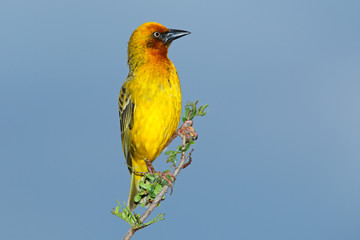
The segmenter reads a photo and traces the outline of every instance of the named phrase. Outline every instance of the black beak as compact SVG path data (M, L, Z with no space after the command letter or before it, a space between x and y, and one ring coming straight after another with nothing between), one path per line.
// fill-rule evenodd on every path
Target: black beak
M165 43L170 43L174 40L189 34L191 34L191 32L186 31L182 30L170 29L168 29L168 33L166 33L165 39Z

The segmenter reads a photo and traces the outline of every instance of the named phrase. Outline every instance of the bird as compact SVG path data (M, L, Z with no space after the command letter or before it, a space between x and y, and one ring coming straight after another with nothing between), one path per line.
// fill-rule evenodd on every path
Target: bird
M182 99L180 83L177 71L174 65L168 57L168 49L173 40L190 34L189 31L174 29L170 29L156 22L148 22L139 26L132 34L128 43L128 51L127 62L129 69L128 75L120 90L118 102L119 106L119 111L121 138L124 155L131 177L130 189L128 201L128 206L131 212L135 209L137 205L134 201L134 197L137 193L139 189L139 183L145 173L149 172L153 168L151 163L159 156L176 130L180 120Z

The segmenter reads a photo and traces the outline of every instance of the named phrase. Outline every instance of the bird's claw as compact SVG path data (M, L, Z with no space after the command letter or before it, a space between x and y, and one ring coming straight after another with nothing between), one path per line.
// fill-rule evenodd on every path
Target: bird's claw
M176 132L176 134L183 138L185 137L188 142L191 139L196 140L198 138L198 134L197 134L192 126L193 125L193 121L191 120L186 120L183 124Z
M171 190L170 195L171 195L173 191L173 187L172 183L176 180L176 178L171 171L167 171L163 172L159 171L156 173L158 173L160 177L160 182L163 178L171 188Z
M177 179L176 178L171 171L167 171L163 172L159 171L155 171L155 170L152 164L149 160L146 159L145 162L148 168L149 173L153 174L155 173L159 174L160 178L160 180L161 182L163 178L168 184L171 188L171 192L170 195L171 195L173 191L173 187L172 182L173 182ZM168 176L171 176L169 177L173 179L171 181Z

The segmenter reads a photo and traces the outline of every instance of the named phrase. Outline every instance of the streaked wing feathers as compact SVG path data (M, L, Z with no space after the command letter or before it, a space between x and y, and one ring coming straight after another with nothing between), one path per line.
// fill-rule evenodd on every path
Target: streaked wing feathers
M132 101L130 93L126 91L126 83L124 83L120 92L119 99L118 104L119 102L119 110L120 124L122 143L126 160L129 167L129 171L131 172L130 168L132 165L130 154L131 142L131 132L135 107L135 103Z

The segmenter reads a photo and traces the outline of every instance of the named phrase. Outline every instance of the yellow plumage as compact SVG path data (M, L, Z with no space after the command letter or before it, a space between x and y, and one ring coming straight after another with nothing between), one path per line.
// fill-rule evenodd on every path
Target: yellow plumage
M168 29L157 23L145 23L135 30L130 39L128 46L128 56L129 74L121 89L119 97L119 109L122 143L125 157L129 166L129 170L131 175L131 183L128 204L132 212L136 206L133 199L137 192L142 175L133 171L140 172L149 172L145 160L154 161L157 156L161 153L169 139L175 132L179 122L181 113L181 95L180 84L176 69L172 62L168 59L167 54L168 48L172 40L190 33L185 31Z

